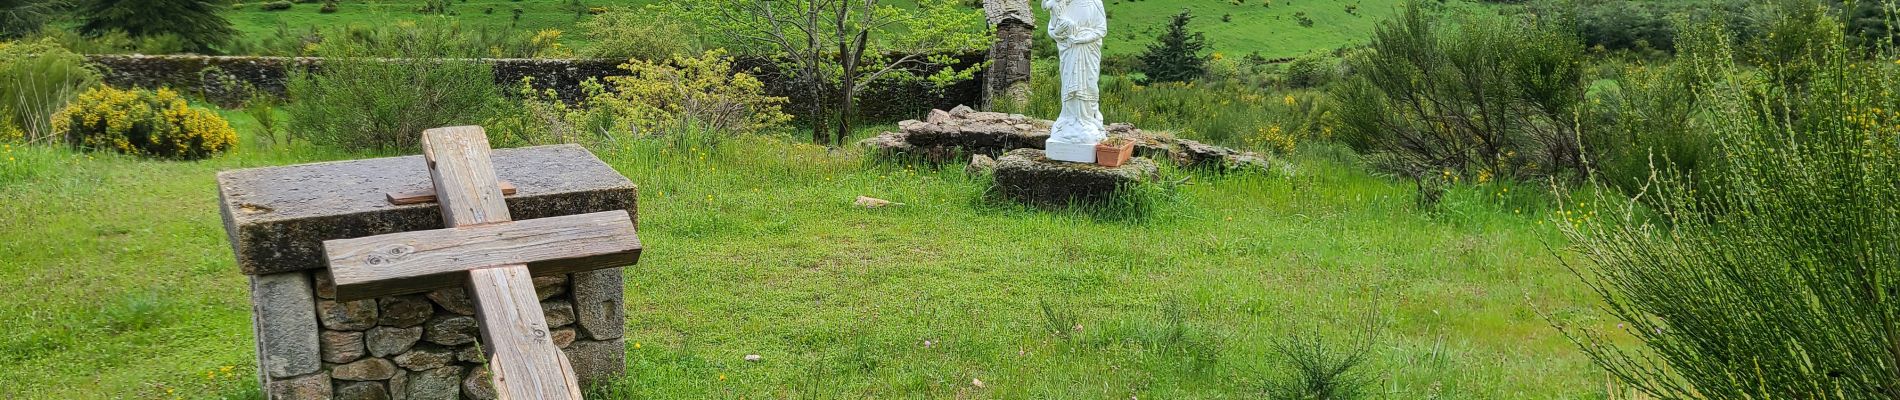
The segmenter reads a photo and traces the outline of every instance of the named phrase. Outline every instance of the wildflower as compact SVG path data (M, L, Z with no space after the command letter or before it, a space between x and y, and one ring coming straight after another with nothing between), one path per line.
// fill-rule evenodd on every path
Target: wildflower
M727 379L725 374L721 373L723 374L719 374L718 379L720 381L724 381Z
M635 342L633 347L637 350L638 349L642 348L642 344L639 342Z

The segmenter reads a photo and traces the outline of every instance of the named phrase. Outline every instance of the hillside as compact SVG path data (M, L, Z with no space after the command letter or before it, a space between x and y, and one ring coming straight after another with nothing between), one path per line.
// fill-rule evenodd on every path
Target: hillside
M1108 0L1112 37L1105 51L1111 54L1135 53L1142 50L1168 18L1186 8L1196 16L1192 28L1205 32L1212 50L1231 55L1241 55L1258 52L1267 57L1292 57L1312 51L1329 50L1366 40L1376 23L1395 13L1404 0ZM227 15L248 40L275 35L281 25L298 32L316 26L374 25L426 18L418 12L425 0L345 0L334 14L318 13L319 4L296 4L291 10L263 11L256 2L239 7ZM454 18L474 26L509 27L531 31L555 29L571 32L562 39L568 46L586 46L571 33L575 24L588 16L576 16L572 5L564 0L459 0L448 6ZM1454 0L1458 7L1482 7L1469 0ZM610 4L647 4L658 0L635 0ZM609 2L589 1L586 6L603 6ZM1304 26L1301 17L1311 21L1310 26ZM520 18L515 17L515 9L521 10Z

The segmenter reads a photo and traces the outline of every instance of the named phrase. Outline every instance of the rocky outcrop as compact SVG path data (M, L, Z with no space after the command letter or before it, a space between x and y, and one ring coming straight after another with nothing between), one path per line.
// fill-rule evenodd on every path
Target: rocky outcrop
M933 110L925 120L907 120L899 123L899 131L887 132L860 142L861 146L882 157L913 158L932 163L945 163L966 160L969 155L1000 156L1006 152L1019 149L1044 149L1052 121L1035 119L1023 115L974 111L964 106L949 111ZM1128 124L1113 124L1108 127L1109 136L1130 138L1137 143L1136 155L1170 162L1177 166L1221 170L1266 170L1270 168L1269 158L1260 154L1173 137L1169 134L1143 131Z
M1018 149L1010 151L997 160L992 188L995 194L1014 201L1037 206L1056 207L1079 203L1097 204L1109 201L1122 192L1136 185L1155 182L1160 178L1157 163L1147 158L1137 157L1118 167L1104 167L1099 165L1049 160L1040 149Z

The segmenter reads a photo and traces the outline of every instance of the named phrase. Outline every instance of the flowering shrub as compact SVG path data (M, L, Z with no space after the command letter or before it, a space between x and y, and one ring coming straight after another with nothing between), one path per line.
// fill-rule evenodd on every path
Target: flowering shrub
M53 116L53 130L76 147L95 150L110 149L126 154L179 159L202 159L212 154L229 150L237 141L235 132L221 116L200 108L191 108L183 98L169 89L161 89L155 92L144 90L121 90L102 86L83 93L70 105Z
M698 57L677 57L669 64L633 59L620 67L630 74L606 78L606 86L612 90L600 91L589 99L590 105L598 109L607 110L624 123L645 132L677 128L696 127L720 132L753 133L781 128L793 118L781 110L788 99L765 95L762 81L746 73L733 71L731 63L723 50L712 50Z

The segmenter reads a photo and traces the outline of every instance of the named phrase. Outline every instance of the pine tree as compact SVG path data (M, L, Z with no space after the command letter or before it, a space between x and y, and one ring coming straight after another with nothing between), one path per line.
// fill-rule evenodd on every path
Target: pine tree
M1167 26L1165 32L1157 38L1157 43L1150 45L1145 53L1139 57L1142 64L1141 70L1146 76L1146 82L1150 83L1191 81L1205 74L1206 64L1212 57L1201 54L1206 46L1203 32L1189 32L1187 26L1194 17L1185 8L1181 13L1174 16Z
M144 37L172 35L192 45L196 51L208 52L228 42L237 32L232 25L220 12L228 8L225 0L92 0L83 6L79 13L82 23L79 29L82 34L97 35L113 31L121 31L133 37Z
M36 32L67 5L63 0L0 0L0 39L10 39L29 35Z

